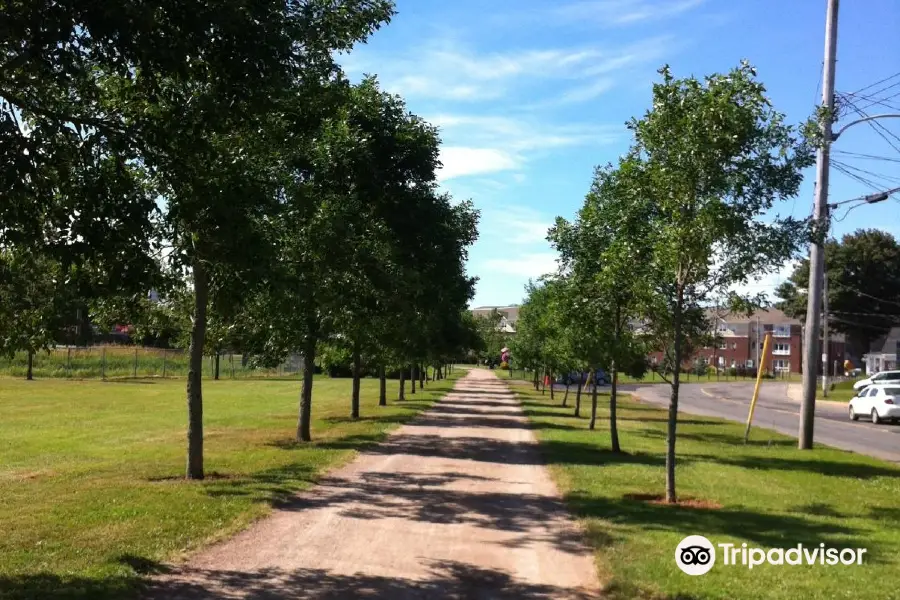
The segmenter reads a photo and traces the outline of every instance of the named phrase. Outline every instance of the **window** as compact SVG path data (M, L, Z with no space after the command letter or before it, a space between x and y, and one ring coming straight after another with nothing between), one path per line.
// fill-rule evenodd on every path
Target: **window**
M783 359L777 359L773 361L774 370L778 371L790 371L790 361Z
M718 348L722 350L726 350L728 347L728 346L727 342L723 340L723 341L720 342Z
M881 377L881 379L889 381L893 381L900 380L900 372L893 372L891 373L886 373L882 379Z
M790 344L786 343L775 343L773 349L773 355L790 355Z
M773 325L773 337L791 337L791 325Z
M725 363L725 360L723 356L719 356L718 359L718 365L721 367L723 367Z
M873 397L877 395L879 390L877 389L879 388L869 388L867 396L869 397Z
M737 348L737 343L732 343L731 345L731 349L734 350L738 349Z
M736 360L732 359L731 364L731 368L736 368L737 365Z
M888 388L884 388L885 394L887 395L896 396L900 396L900 387L886 387Z
M752 359L748 359L747 361L746 359L745 366L748 368L753 368L754 366L754 360Z

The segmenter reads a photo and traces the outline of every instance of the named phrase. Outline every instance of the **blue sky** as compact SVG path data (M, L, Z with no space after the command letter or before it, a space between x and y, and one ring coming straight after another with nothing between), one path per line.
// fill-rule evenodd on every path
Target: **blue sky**
M544 238L556 215L572 218L582 203L595 166L616 160L631 142L623 123L646 110L657 68L668 62L677 76L701 75L728 70L745 58L755 65L776 107L796 123L808 117L819 100L826 0L557 0L455 0L399 0L394 21L341 61L350 75L377 74L384 87L405 97L410 110L440 126L443 138L441 185L459 199L471 198L482 213L480 239L470 253L469 272L480 278L473 306L520 302L527 281L555 268L555 255ZM841 3L836 90L851 93L900 71L900 3L892 0ZM880 227L900 236L899 194L887 202L854 210L833 228L836 236L863 227ZM833 149L900 160L900 153L864 123L846 132ZM862 175L886 186L900 186L900 163L836 154L843 163L878 175ZM831 202L873 192L866 185L832 169ZM778 206L779 213L805 216L811 212L814 174L810 169L799 197ZM788 267L749 285L751 291L769 292L790 272ZM884 126L900 138L900 121L884 120ZM883 98L900 92L899 84L878 95ZM868 113L898 112L872 105ZM897 78L871 91L900 82ZM900 95L890 101L900 107Z

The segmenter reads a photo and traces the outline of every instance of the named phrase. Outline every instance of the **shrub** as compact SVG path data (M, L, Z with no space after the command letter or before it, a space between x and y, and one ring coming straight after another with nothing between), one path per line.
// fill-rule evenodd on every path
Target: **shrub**
M500 363L499 368L502 370L508 370L509 368L509 364L505 361Z

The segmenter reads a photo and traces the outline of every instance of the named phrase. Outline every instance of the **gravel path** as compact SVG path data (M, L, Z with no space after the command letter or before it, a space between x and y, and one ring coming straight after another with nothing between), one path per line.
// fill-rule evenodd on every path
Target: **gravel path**
M522 409L503 383L490 371L475 369L459 381L454 391L411 424L402 427L385 442L330 475L317 487L235 537L194 556L191 560L156 578L147 596L155 600L245 598L256 600L366 598L540 599L595 598L600 593L592 554L582 543L580 531L567 515L540 456Z

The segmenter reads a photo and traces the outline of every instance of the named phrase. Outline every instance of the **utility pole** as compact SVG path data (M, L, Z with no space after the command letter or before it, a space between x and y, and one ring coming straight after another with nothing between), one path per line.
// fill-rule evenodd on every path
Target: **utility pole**
M829 357L829 332L828 317L829 313L828 302L828 288L827 269L823 275L823 315L822 319L823 337L822 363L823 365L823 397L827 398L829 389L829 375L828 371L830 366Z
M820 240L813 240L810 251L810 271L806 326L804 338L803 387L798 442L798 449L812 449L814 436L815 400L817 384L819 337L819 313L821 305L824 276L824 237ZM827 208L830 150L834 105L834 91L839 0L827 0L823 76L823 89L822 104L827 110L821 122L823 141L817 153L817 173L814 216L819 236L827 227Z

